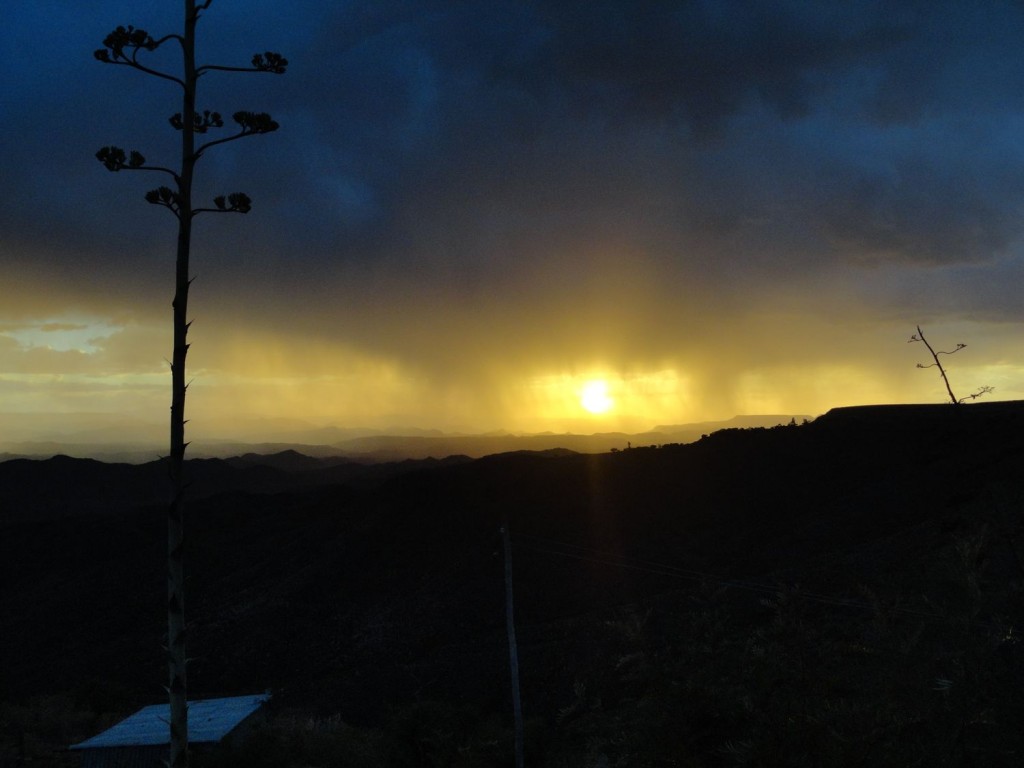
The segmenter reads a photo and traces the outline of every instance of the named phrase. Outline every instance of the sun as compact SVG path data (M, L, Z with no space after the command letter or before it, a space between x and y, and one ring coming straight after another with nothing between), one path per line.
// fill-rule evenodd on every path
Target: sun
M603 380L590 380L583 385L580 395L580 405L587 411L593 414L602 414L610 410L614 403L613 399L609 396L607 382Z

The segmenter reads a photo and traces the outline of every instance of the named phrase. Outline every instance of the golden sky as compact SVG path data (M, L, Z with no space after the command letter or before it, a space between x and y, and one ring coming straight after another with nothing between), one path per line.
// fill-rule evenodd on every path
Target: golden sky
M303 302L303 314L290 315L269 296L263 302L237 295L218 302L215 287L198 282L194 290L189 405L193 437L246 437L267 439L294 420L317 426L385 428L435 428L451 431L575 432L642 431L661 425L730 418L734 414L792 414L814 416L836 406L885 402L941 402L947 396L935 370L917 370L916 362L931 362L923 345L907 343L915 321L858 316L854 299L813 300L813 287L794 288L794 295L754 297L720 315L705 296L691 302L630 297L628 285L607 289L599 301L576 302L570 294L549 304L467 306L454 303L387 308L361 301L346 309ZM68 285L69 297L38 288L42 298L20 297L21 312L0 327L3 398L8 438L73 437L83 414L110 415L112 423L137 422L138 439L160 433L169 402L170 311L160 312L159 296L94 296ZM991 384L998 399L1022 397L1018 329L1012 324L935 320L924 329L938 348L951 349L961 340L969 345L946 362L957 395ZM366 329L361 338L338 332L352 325Z

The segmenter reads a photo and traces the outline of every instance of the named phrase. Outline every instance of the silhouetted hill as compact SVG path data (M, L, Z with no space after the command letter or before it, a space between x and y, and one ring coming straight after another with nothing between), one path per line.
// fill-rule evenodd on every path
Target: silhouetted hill
M1017 640L1024 615L1024 403L836 409L808 425L718 430L698 442L584 455L561 450L387 465L322 464L293 454L191 463L197 486L187 510L191 689L195 697L274 689L277 714L256 752L238 753L236 765L509 765L510 723L501 526L511 530L517 626L531 765L853 765L1019 765L1024 652ZM132 467L57 459L0 464L0 613L15 631L0 634L0 688L7 728L38 728L41 696L62 695L61 726L68 738L107 711L125 712L161 697L165 524L151 484L160 465ZM42 517L10 512L9 500L46 496Z
M139 465L108 463L59 455L46 460L16 459L0 462L0 521L35 520L97 514L103 515L116 514L143 506L164 504L167 499L169 484L166 466L162 460ZM253 494L274 494L342 483L372 486L391 476L424 469L470 461L468 457L452 456L442 460L432 459L379 463L358 462L342 457L321 458L307 457L292 450L265 456L250 454L229 459L192 459L185 462L190 498L194 501L230 491L238 491Z
M521 450L546 450L559 448L588 453L601 453L630 446L696 441L703 435L722 428L768 426L804 420L804 417L748 415L735 417L727 421L666 426L640 433L559 434L547 432L539 434L512 434L502 431L479 434L450 433L404 427L392 430L284 427L272 419L238 427L243 433L270 429L274 437L260 441L238 437L227 439L204 435L189 447L189 455L196 458L231 458L253 454L267 456L291 451L312 458L336 459L343 456L355 461L393 462L411 459L442 458L452 455L465 455L476 458L491 454ZM91 458L111 463L148 463L164 455L166 436L146 442L123 442L110 437L121 433L117 429L75 431L74 425L82 426L81 420L71 420L68 433L61 440L37 441L12 441L10 436L2 435L0 460L16 458L47 458L57 455ZM230 434L232 428L223 424L220 428Z
M562 434L550 433L515 435L504 433L477 435L396 435L382 434L363 436L334 443L334 447L347 454L370 457L380 460L395 460L409 458L441 457L454 454L462 454L475 457L518 451L537 451L563 449L584 453L602 453L634 446L697 441L701 436L723 428L772 426L788 423L792 420L802 421L804 417L764 415L736 416L727 421L661 426L649 431L637 433L611 432L588 434Z
M313 471L345 464L355 463L350 459L343 457L323 457L319 458L306 455L293 449L288 449L267 455L249 452L239 456L225 459L229 465L242 468L257 466L273 467L288 472L294 472Z

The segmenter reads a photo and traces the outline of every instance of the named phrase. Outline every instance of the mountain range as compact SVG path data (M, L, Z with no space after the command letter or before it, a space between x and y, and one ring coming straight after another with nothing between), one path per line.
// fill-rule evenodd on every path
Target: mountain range
M745 415L726 420L677 425L660 425L646 432L631 434L616 432L589 434L514 434L502 431L479 434L447 433L437 430L402 427L383 429L316 427L300 422L272 420L249 422L241 425L205 427L190 447L190 456L198 458L226 458L246 453L270 454L290 450L317 457L343 456L377 462L465 455L476 458L493 453L564 448L585 453L599 453L634 445L687 443L720 429L768 426L806 420L807 416L775 415ZM96 423L95 417L86 414L71 418L61 431L41 439L16 439L31 434L32 420L24 415L4 415L8 428L0 445L0 460L15 458L42 458L57 455L99 459L110 462L147 463L165 453L166 432L151 425L140 426L131 422ZM236 437L212 437L216 434L240 435ZM134 436L130 441L124 438L125 433Z

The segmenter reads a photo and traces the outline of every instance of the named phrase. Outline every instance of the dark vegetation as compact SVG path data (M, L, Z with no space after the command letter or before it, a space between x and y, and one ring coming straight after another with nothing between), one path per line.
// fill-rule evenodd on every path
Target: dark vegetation
M693 444L626 450L612 454L530 453L369 467L286 456L188 463L194 483L189 561L191 689L194 698L274 691L268 722L248 742L201 761L214 766L511 766L513 732L505 624L501 520L511 526L527 766L1016 766L1024 764L1024 652L1019 641L1024 610L1024 403L977 404L839 409L809 424L719 431ZM0 463L0 766L75 764L61 749L162 696L164 551L159 465L128 466L57 459Z

